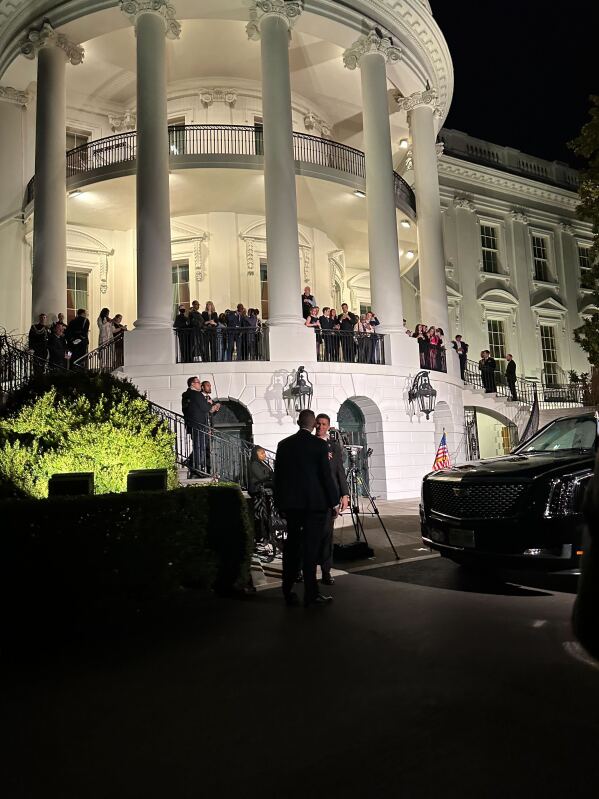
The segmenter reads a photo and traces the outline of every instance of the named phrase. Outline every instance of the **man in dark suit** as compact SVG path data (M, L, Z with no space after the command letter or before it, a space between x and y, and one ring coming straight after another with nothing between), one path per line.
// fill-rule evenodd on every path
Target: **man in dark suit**
M210 397L211 385L209 381L200 381L200 377L194 376L187 379L187 389L182 395L182 411L188 432L192 437L193 453L190 465L194 472L210 474L210 453L209 430L211 415L217 412L221 407L219 403L214 403Z
M321 413L316 416L316 437L324 441L327 447L330 469L336 487L339 500L339 513L343 512L349 506L349 489L343 464L343 451L338 441L332 441L329 435L330 418L327 414ZM334 585L334 579L331 575L333 552L333 535L335 514L331 513L327 521L327 535L320 563L322 575L321 582L326 585Z
M462 336L458 334L452 342L452 346L457 352L459 359L461 378L463 381L465 378L465 372L467 364L467 355L469 347L467 343L462 340Z
M75 318L68 323L66 333L66 337L71 354L71 365L77 366L76 361L87 353L89 341L89 329L90 323L85 309L79 309Z
M339 501L339 493L332 478L326 444L312 435L316 422L314 413L306 409L300 412L298 420L299 432L279 442L276 456L274 478L274 494L275 504L286 517L288 527L283 556L283 595L288 605L298 604L298 597L292 590L300 567L301 554L303 550L304 606L328 604L333 598L319 594L316 573L327 534L327 521Z
M507 354L506 357L507 362L505 371L506 379L510 392L512 400L517 401L518 399L516 388L516 364L511 354Z

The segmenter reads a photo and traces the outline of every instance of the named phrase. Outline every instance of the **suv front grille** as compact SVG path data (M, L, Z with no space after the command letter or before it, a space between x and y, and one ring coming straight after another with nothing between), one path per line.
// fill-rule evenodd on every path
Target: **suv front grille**
M518 483L470 483L443 481L433 479L425 482L425 500L429 511L457 518L469 518L490 519L513 515L517 512L518 505L526 490L526 484Z

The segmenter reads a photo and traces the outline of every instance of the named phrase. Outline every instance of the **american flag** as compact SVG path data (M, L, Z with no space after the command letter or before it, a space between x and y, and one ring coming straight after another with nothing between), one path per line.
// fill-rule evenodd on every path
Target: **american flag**
M447 445L446 436L445 431L444 431L439 445L433 465L433 470L436 471L451 467L449 452Z

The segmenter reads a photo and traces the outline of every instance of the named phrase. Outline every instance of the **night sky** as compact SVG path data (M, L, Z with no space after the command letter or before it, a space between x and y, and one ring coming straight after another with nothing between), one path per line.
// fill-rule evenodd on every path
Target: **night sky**
M566 146L588 119L589 94L599 94L599 3L595 0L570 0L561 4L550 0L430 0L434 16L448 43L454 65L455 87L452 105L445 126L500 145L511 146L529 154L580 166L580 162Z

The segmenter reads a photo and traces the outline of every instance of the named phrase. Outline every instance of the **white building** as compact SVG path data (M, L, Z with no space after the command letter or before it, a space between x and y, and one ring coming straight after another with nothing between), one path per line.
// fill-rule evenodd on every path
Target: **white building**
M248 435L269 448L295 428L281 397L286 378L303 363L315 385L313 406L357 432L371 449L371 488L389 499L417 495L421 475L429 470L443 427L452 452L464 458L464 406L479 408L491 451L509 419L522 427L528 411L464 387L453 352L448 356L448 373L432 372L438 406L428 422L406 395L419 368L417 343L404 334L403 318L410 327L421 321L444 328L447 340L461 332L475 357L488 346L500 360L511 351L523 376L585 371L585 357L570 336L586 307L579 285L580 269L587 267L591 229L575 220L576 178L574 171L444 129L445 154L436 140L451 103L454 76L447 46L425 0L290 1L177 0L176 10L163 0L98 0L82 4L0 0L0 125L1 137L0 246L3 254L0 322L9 330L25 332L34 314L86 307L93 322L104 305L136 328L126 336L126 373L157 402L177 411L186 376L200 368ZM269 322L270 360L178 365L171 317L177 303L212 300L220 312L239 303L260 309ZM317 362L313 332L303 327L298 294L309 284L322 308L347 302L355 312L373 306L383 323L385 365Z

